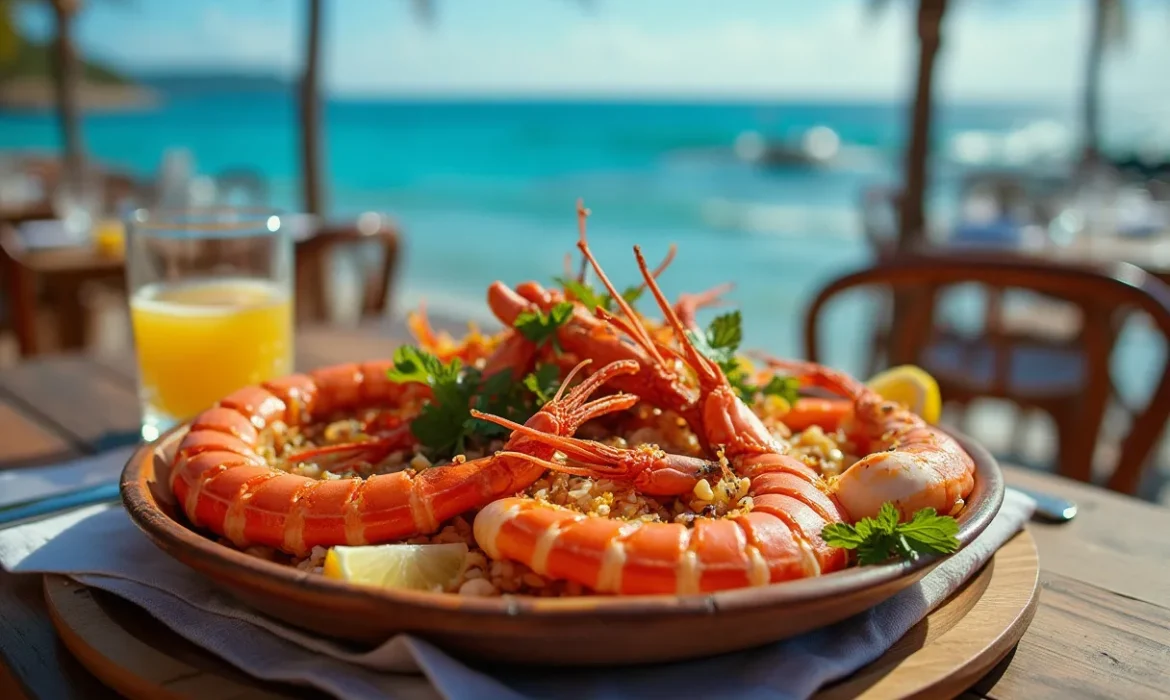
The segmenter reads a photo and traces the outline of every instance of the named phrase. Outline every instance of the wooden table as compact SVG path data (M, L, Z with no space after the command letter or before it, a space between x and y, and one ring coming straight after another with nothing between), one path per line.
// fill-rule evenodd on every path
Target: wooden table
M1170 510L1070 481L1008 467L1008 482L1067 496L1080 504L1080 514L1070 525L1030 525L1040 551L1042 592L1035 619L1014 653L963 696L969 698L1108 697L1166 697L1170 665ZM67 355L35 360L0 373L0 467L95 452L112 435L133 435L139 422L132 358ZM59 642L46 615L39 576L0 574L0 698L105 698L113 695L84 670ZM387 335L361 330L310 330L298 336L298 365L305 368L346 361L386 357L394 343Z
M37 306L37 294L43 286L51 291L57 319L56 332L61 349L78 350L86 347L83 284L94 281L102 281L125 289L125 251L117 248L106 250L90 245L53 248L28 247L18 229L6 223L0 211L0 296L7 294L22 358L38 355L37 316L45 312ZM329 321L329 278L327 262L333 250L360 243L371 243L380 248L381 264L364 282L360 310L361 315L383 316L399 261L401 242L400 228L394 220L375 214L365 214L353 221L320 222L302 217L293 219L292 227L295 243L295 268L298 317L320 323Z

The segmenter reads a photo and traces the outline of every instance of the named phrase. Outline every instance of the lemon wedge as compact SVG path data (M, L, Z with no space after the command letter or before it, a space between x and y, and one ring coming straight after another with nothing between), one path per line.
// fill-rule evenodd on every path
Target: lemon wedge
M335 546L326 555L323 571L325 576L354 583L385 588L403 588L416 590L441 591L453 584L462 573L468 551L467 545L462 543L423 545L395 544L369 546Z
M936 380L923 369L912 365L901 365L881 372L870 379L866 384L885 399L902 403L929 423L934 424L938 422L941 412L941 394Z

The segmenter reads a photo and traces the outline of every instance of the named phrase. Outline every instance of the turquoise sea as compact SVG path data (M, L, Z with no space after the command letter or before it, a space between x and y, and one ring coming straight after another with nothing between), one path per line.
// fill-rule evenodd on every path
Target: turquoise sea
M747 343L783 354L800 353L802 310L820 284L869 260L858 207L864 187L897 181L906 114L902 105L795 102L759 103L654 103L587 101L334 101L327 103L326 123L331 213L339 216L371 209L386 210L401 221L407 236L406 258L397 298L399 308L423 298L439 313L484 315L483 293L490 281L546 280L560 272L577 236L573 202L581 196L593 212L590 233L595 250L619 285L635 278L631 244L642 244L651 260L662 256L671 242L679 244L678 259L661 280L668 293L700 290L728 280L737 284L729 299L745 311ZM257 169L269 180L274 206L297 208L297 135L295 106L289 93L171 94L156 110L92 115L85 120L86 147L100 160L145 175L155 172L166 148L184 147L193 154L199 173L210 175L236 166ZM1069 151L1068 116L1054 107L1019 105L942 107L937 116L932 212L944 222L954 215L957 184L969 168L1010 166L998 157L1006 143L1029 149L1058 167ZM756 132L767 141L797 143L811 127L829 126L840 139L840 157L827 167L789 166L764 168L737 158L732 147L744 132ZM855 302L832 317L833 361L858 370L871 311ZM46 114L0 114L0 148L52 148L58 138L53 120ZM1121 365L1153 367L1144 340Z

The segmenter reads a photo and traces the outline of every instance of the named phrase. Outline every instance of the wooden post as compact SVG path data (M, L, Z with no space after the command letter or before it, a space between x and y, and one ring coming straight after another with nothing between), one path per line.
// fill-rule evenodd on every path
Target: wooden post
M1082 97L1082 164L1087 165L1095 162L1099 154L1099 100L1100 80L1105 41L1108 6L1111 0L1094 0L1090 39L1086 60L1084 85Z
M52 0L52 6L56 23L56 36L53 43L54 51L55 86L59 125L61 132L65 170L64 175L75 188L81 189L85 156L81 129L80 84L80 67L72 38L72 23L78 7L76 0Z
M320 75L320 42L322 15L322 0L308 0L307 48L304 68L299 88L299 96L301 117L303 206L306 213L320 215L325 211L324 194L322 189Z
M900 252L912 249L926 239L925 194L927 185L932 105L933 79L936 57L940 44L941 26L948 0L919 0L917 18L917 31L919 39L919 65L914 102L911 108L911 127L910 140L905 157L905 183L899 207L899 235L898 248Z

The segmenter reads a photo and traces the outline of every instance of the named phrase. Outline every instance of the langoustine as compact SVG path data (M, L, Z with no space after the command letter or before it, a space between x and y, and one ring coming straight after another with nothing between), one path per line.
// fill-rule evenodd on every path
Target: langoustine
M686 334L686 329L649 272L640 250L635 248L640 270L674 334L680 351L675 351L654 338L613 287L581 237L580 248L626 315L621 327L645 356L664 366L668 357L685 365L698 382L698 398L679 409L701 436L704 444L720 452L719 466L707 459L667 454L653 446L619 449L570 437L549 435L490 416L484 416L557 450L570 460L567 466L532 457L543 466L576 474L633 480L642 491L654 495L679 495L721 467L751 479L752 510L725 518L696 517L690 524L626 522L583 514L520 497L497 500L480 511L473 524L477 543L492 557L516 560L547 576L572 580L598 591L624 594L693 593L760 585L834 571L848 562L844 551L826 545L820 534L825 526L845 519L837 502L825 493L828 485L821 476L785 452L754 413L737 396L718 364L698 352ZM661 376L674 371L660 365Z
M360 442L314 446L285 456L289 459L378 459L393 451L417 446L410 422L431 396L427 385L389 380L390 361L335 367L239 390L199 417L180 446L171 473L171 487L192 522L221 534L237 546L267 545L301 557L315 546L356 545L398 541L437 531L444 521L480 509L473 522L477 544L494 559L521 562L547 578L570 581L595 591L621 593L692 593L771 583L832 572L848 563L845 551L828 546L819 534L827 524L856 520L892 499L907 516L922 506L955 513L971 490L970 460L958 445L904 409L892 409L858 382L815 364L776 361L770 366L848 398L845 402L802 398L788 415L793 423L776 434L737 394L718 363L698 352L688 334L697 330L696 310L717 302L725 287L668 302L655 280L674 253L652 273L636 246L637 265L666 322L653 325L617 292L588 247L581 207L579 249L618 309L588 309L573 293L528 282L512 288L497 282L488 291L489 307L509 329L489 337L473 331L462 343L432 330L422 310L409 321L420 345L442 361L462 361L487 377L505 371L517 382L539 363L552 363L564 378L554 399L525 421L472 413L511 431L501 450L479 459L456 458L448 465L355 478L313 479L272 468L257 453L264 431L279 423L297 426L379 401L397 407L364 424ZM621 520L542 503L534 483L552 471L625 482L636 492L679 507L684 496L720 478L743 483L740 503L727 512L709 513L696 507L679 522ZM787 429L829 424L845 431L863 457L840 477L828 479L790 451ZM575 436L585 422L608 415L606 428L638 426L647 410L677 417L692 441L675 455L646 442L670 443L669 438L602 444ZM523 313L546 313L566 302L573 304L569 318L555 330L555 343L538 345L511 327ZM597 370L569 391L573 375L588 363ZM604 388L617 393L588 398ZM909 468L915 478L894 473ZM638 416L626 411L639 402ZM587 434L598 438L598 423Z
M239 546L266 545L300 556L318 545L355 545L392 541L437 529L443 521L530 486L545 470L527 457L550 458L553 450L520 434L510 439L501 451L487 457L419 472L407 470L360 479L318 480L282 471L266 464L257 453L261 429L277 421L294 425L315 413L326 413L377 401L403 401L406 394L422 392L422 385L394 383L386 378L391 364L379 362L330 368L241 389L196 418L177 450L170 476L170 488L193 524L211 529ZM634 363L611 363L565 394L569 376L558 394L527 422L528 427L560 435L571 435L581 424L598 416L630 407L637 398L619 393L585 401L610 378L636 371Z

